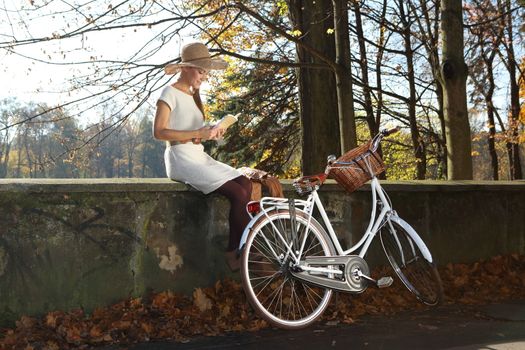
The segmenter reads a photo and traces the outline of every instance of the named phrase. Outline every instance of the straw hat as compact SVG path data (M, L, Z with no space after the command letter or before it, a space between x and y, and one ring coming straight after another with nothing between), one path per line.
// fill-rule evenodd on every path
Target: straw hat
M183 67L191 67L200 68L208 70L221 70L226 68L228 64L227 62L219 58L211 58L210 54L206 46L201 43L195 42L183 46L181 54L181 63L167 64L164 69L166 74L175 74Z

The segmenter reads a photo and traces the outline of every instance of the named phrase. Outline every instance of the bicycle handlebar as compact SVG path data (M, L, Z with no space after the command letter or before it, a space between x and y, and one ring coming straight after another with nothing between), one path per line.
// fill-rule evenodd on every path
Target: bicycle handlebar
M396 127L390 129L386 129L381 131L381 134L385 137L398 132L400 130L400 126L396 126Z
M400 129L399 125L395 127L390 129L386 129L379 132L374 138L372 142L372 147L370 148L374 151L376 150L383 137L385 137L398 132Z

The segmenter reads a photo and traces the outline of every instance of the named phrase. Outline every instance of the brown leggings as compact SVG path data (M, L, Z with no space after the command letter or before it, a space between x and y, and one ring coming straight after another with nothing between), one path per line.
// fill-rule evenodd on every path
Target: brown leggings
M231 251L238 248L243 231L246 226L249 222L250 218L246 210L246 204L250 201L252 189L251 181L246 176L240 176L225 183L214 192L218 193L227 197L230 202L229 224L230 230L229 241L227 251Z

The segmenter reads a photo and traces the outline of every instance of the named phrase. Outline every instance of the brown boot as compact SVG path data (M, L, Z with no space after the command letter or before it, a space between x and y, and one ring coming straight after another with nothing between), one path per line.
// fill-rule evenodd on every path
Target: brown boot
M240 268L240 258L237 250L232 250L234 251L227 251L225 254L226 261L231 271L234 272L238 271Z

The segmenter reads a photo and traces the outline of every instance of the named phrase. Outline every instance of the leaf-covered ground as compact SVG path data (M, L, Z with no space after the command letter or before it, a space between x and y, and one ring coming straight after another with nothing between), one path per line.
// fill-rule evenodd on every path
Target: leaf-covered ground
M196 288L192 297L174 294L168 291L139 298L126 300L111 306L97 309L87 316L81 309L70 312L54 311L41 318L23 317L17 321L15 329L4 329L0 341L0 349L58 349L89 348L111 344L125 344L164 339L183 341L196 336L214 335L235 331L254 331L268 326L266 322L257 317L248 304L240 284L232 280L218 281L213 288ZM496 256L490 260L469 264L450 264L439 269L445 290L445 303L484 304L501 300L525 298L525 255ZM364 293L357 295L338 293L320 322L341 323L351 323L363 315L380 314L391 314L404 310L426 308L396 279L393 285L386 289L368 288Z

